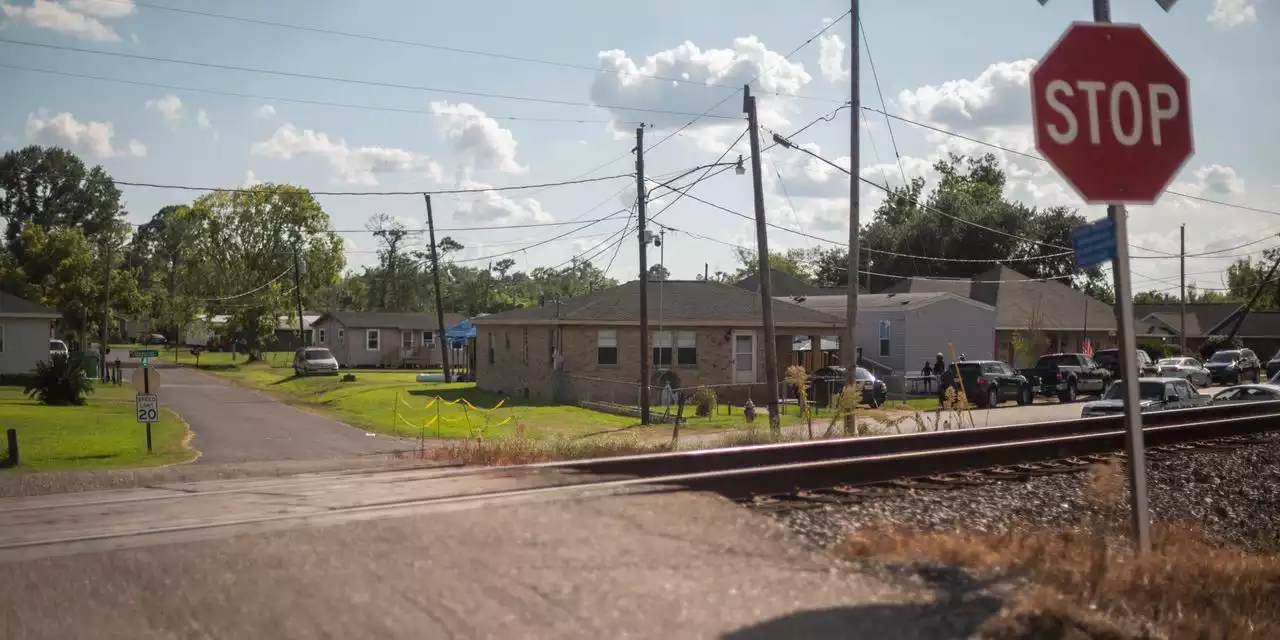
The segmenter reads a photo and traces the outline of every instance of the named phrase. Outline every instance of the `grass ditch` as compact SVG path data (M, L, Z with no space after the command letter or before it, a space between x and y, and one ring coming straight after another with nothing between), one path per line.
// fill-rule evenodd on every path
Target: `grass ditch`
M986 622L980 635L1001 640L1040 638L1280 638L1280 554L1276 550L1246 551L1213 540L1194 524L1164 524L1153 527L1153 548L1151 554L1136 554L1127 538L1127 508L1123 501L1123 477L1117 464L1094 467L1089 492L1099 514L1084 526L1061 531L1030 527L996 534L967 531L927 532L886 523L857 530L834 549L844 557L911 563L923 561L961 567L988 584L1006 586L1010 596L1002 610Z

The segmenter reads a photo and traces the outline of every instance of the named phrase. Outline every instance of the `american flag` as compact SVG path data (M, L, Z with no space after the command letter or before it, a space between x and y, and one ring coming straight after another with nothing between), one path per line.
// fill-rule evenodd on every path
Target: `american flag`
M1094 352L1092 341L1089 339L1085 339L1082 343L1082 353L1088 357L1092 357Z

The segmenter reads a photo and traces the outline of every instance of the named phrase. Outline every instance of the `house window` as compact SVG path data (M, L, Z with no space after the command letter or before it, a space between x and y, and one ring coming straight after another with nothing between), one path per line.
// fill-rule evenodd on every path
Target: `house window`
M380 348L380 329L366 329L366 349L370 351L378 351Z
M488 363L491 365L495 363L495 340L494 335L491 331L488 335Z
M697 334L693 331L678 331L676 337L676 345L677 349L676 358L677 365L696 365L697 361L696 338Z
M422 345L426 346L435 347L433 332L429 331L423 331L421 337Z
M614 365L618 364L617 332L612 330L599 330L597 342L597 365Z
M402 333L402 349L408 349L412 348L413 344L413 330L404 330Z
M318 328L318 344L325 344L326 340L326 328Z
M879 322L878 330L879 334L879 355L882 357L888 357L890 354L891 321L883 320Z
M652 350L653 364L656 366L670 366L672 362L672 332L666 331L660 331L653 334L653 343Z
M344 344L345 333L343 328L338 328L337 333L337 341L339 345Z

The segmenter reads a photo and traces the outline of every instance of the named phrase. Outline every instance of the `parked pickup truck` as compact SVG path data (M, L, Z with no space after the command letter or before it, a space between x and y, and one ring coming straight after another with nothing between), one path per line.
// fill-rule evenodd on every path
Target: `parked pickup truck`
M1111 382L1113 376L1105 368L1097 364L1090 356L1076 353L1060 353L1042 355L1034 368L1018 370L1032 386L1033 392L1043 396L1056 396L1062 402L1074 402L1080 394L1100 396L1105 393Z
M1105 349L1094 352L1094 361L1110 372L1113 378L1121 377L1119 357L1119 349ZM1159 370L1147 352L1139 349L1135 353L1140 377L1153 377L1158 375Z

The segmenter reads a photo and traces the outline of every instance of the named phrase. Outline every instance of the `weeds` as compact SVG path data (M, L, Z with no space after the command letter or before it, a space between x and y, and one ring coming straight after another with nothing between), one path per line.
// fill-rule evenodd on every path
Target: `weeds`
M972 416L967 399L953 388L949 388L944 391L939 408L928 412L914 412L911 417L915 423L918 431L934 431L964 428L966 415L970 426L974 426Z
M1280 638L1280 554L1251 553L1218 545L1194 526L1166 525L1154 528L1152 553L1136 555L1124 536L1123 481L1118 466L1094 467L1088 494L1096 514L1088 526L1065 530L1022 529L999 534L958 531L935 533L890 526L863 529L848 537L837 549L844 555L906 561L926 560L964 567L994 581L1014 581L1013 599L982 631L986 638L1123 638L1162 635L1174 638Z
M472 465L491 466L526 464L572 459L581 459L666 452L672 450L669 444L643 442L639 438L624 436L620 437L581 439L557 438L544 440L514 436L480 440L449 440L428 451L426 455L434 460Z

